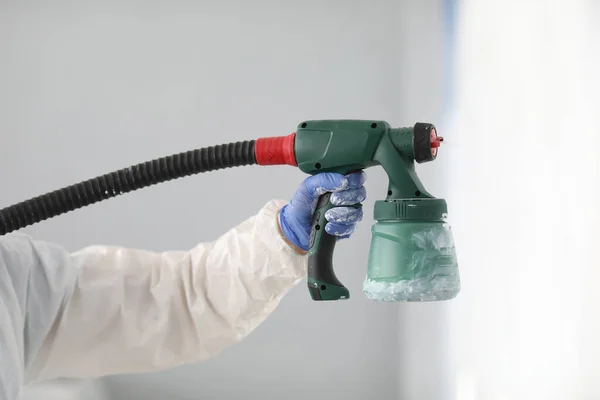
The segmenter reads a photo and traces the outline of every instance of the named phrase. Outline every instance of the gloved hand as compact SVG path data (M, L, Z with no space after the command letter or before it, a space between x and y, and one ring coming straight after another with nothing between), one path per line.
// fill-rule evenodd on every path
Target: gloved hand
M308 251L311 228L312 216L315 210L320 195L329 192L333 192L330 198L331 203L336 206L325 213L325 217L328 222L325 226L326 233L343 238L349 237L355 230L358 223L362 220L363 214L362 208L342 207L362 203L366 198L366 190L364 186L366 175L362 170L345 176L337 173L323 173L308 177L302 183L290 202L281 209L280 216L280 225L283 235L294 245L304 252Z

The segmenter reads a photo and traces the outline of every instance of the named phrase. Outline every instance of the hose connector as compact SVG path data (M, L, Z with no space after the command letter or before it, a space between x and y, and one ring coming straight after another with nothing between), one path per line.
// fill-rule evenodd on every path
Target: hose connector
M271 165L286 165L297 166L297 163L294 150L296 133L295 132L286 136L260 138L255 141L255 157L258 165L264 166Z

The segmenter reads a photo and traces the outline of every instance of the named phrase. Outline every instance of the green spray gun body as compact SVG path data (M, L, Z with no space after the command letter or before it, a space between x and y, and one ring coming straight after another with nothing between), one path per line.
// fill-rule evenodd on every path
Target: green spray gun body
M301 123L293 134L225 144L193 150L149 161L106 174L29 199L0 210L0 236L38 222L145 187L199 173L234 167L253 165L289 165L298 167L305 173L337 172L344 174L380 165L390 178L386 200L376 201L367 276L362 290L368 298L380 301L426 301L451 299L459 293L460 285L452 235L445 219L447 208L445 200L434 197L425 190L415 171L415 164L435 160L441 140L433 124L419 123L407 128L392 128L385 121L363 120L314 120ZM313 218L308 259L308 287L313 300L336 300L349 298L349 290L336 278L332 262L336 239L325 231L325 212L333 206L329 201L329 193L319 199Z
M386 199L376 201L374 215L376 222L372 230L372 240L369 258L369 272L363 289L369 298L384 301L413 301L442 300L453 298L460 289L453 242L449 228L444 221L447 211L446 201L433 197L424 187L415 171L415 164L434 160L442 138L437 136L437 131L432 124L420 123L408 128L391 128L386 121L358 120L316 120L302 122L296 129L294 144L294 154L298 166L303 172L314 175L323 172L335 172L343 174L381 165L390 180ZM325 212L332 207L329 193L321 196L313 216L312 230L308 256L308 287L313 300L336 300L349 298L349 290L337 279L332 263L336 237L327 233L324 228L326 223Z

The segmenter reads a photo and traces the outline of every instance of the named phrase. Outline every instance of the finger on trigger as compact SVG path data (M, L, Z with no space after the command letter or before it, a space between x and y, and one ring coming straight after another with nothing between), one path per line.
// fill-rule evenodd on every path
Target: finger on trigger
M347 189L355 189L360 187L364 185L367 177L365 172L361 170L362 171L357 171L349 174L347 175L346 176L348 180L348 184Z
M349 189L344 191L336 192L332 194L330 200L332 204L337 206L352 205L364 202L366 199L366 188L363 186L356 189Z
M328 192L332 192L344 190L348 187L349 179L343 175L338 173L325 172L305 178L304 185L308 195L314 198L318 197Z

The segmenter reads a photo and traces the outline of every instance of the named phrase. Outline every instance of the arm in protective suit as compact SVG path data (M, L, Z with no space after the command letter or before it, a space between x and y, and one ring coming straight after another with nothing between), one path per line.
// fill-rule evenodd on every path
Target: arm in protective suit
M307 178L289 203L270 201L255 215L230 230L213 242L199 244L188 251L157 252L106 246L91 246L71 254L57 245L33 240L27 236L13 233L0 239L0 397L17 398L24 383L60 377L90 378L111 374L148 372L206 360L245 338L273 312L282 297L306 275L306 253L310 232L310 220L319 195L328 191L333 193L331 202L340 206L360 203L366 198L363 172L344 176L337 174L322 174ZM329 212L326 230L341 237L348 237L362 217L361 208L337 207Z

